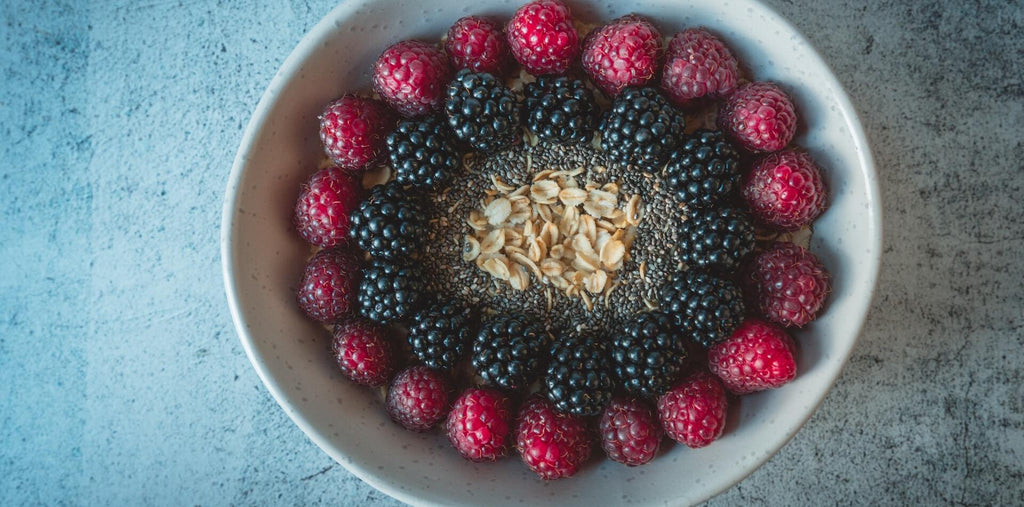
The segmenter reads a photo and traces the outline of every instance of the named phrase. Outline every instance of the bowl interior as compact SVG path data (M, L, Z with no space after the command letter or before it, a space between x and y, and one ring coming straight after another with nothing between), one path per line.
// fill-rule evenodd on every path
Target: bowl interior
M834 276L834 291L824 316L796 334L799 350L799 376L785 388L744 397L728 423L726 434L715 444L696 451L677 445L649 465L631 469L606 460L569 480L543 483L514 458L491 464L472 464L458 457L441 434L418 435L390 423L375 393L344 380L331 362L326 334L297 310L292 291L310 251L289 226L298 185L314 171L321 156L316 117L325 104L345 92L368 89L370 66L384 47L399 40L418 37L436 41L456 18L472 13L508 17L521 2L517 0L445 1L429 2L382 0L371 2L344 2L329 14L303 39L269 86L246 131L228 185L222 237L225 282L232 313L245 350L272 394L295 422L328 454L376 488L409 503L477 504L481 503L516 504L552 501L568 504L621 503L694 503L710 497L742 479L787 442L820 403L850 353L866 313L876 279L880 252L880 206L871 157L861 126L843 90L819 56L787 22L754 0L571 3L577 17L597 22L635 11L655 20L665 35L698 24L711 28L732 47L749 77L780 82L795 98L802 122L796 143L808 149L826 173L831 192L832 206L816 223L812 247Z

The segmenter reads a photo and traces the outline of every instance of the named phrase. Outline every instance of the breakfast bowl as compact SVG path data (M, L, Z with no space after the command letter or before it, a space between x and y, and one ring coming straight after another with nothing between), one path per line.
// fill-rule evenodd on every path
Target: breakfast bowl
M697 450L674 444L646 466L627 467L609 460L595 460L570 479L543 482L514 456L490 464L464 461L440 432L412 433L392 422L383 408L381 393L346 380L330 355L330 337L323 327L305 317L296 304L295 288L312 250L295 232L292 221L298 189L324 159L317 119L326 104L346 93L370 89L372 63L386 46L405 39L437 40L457 18L472 14L508 19L521 2L490 0L471 2L343 1L309 32L283 64L262 97L243 136L226 188L221 237L223 272L230 311L245 351L271 395L311 440L345 468L379 490L409 504L452 505L558 503L568 505L638 504L690 504L706 500L742 480L779 450L812 415L836 379L855 345L874 291L881 254L881 208L871 151L852 104L825 62L790 24L756 0L709 2L658 0L639 2L572 2L573 14L580 19L597 23L635 12L649 18L667 34L690 27L706 26L729 44L746 75L783 84L795 103L801 121L794 142L808 151L821 167L829 186L829 207L815 223L809 247L832 273L832 292L819 319L791 333L798 344L796 379L782 387L744 396L730 407L725 433L712 445Z

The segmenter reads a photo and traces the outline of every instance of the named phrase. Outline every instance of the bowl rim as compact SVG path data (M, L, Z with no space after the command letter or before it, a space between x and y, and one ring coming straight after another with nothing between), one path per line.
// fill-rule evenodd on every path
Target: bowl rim
M281 65L263 93L245 129L228 178L222 210L220 241L222 273L229 312L245 353L261 380L277 403L310 440L350 472L376 489L404 503L416 505L430 504L411 492L394 488L357 462L343 458L343 454L323 435L315 429L305 416L288 402L285 391L269 370L242 318L239 290L235 276L235 247L233 243L239 186L248 162L247 155L266 126L267 116L287 81L293 78L297 70L318 46L335 28L335 21L357 11L359 2L345 1L333 8L307 32ZM712 489L701 501L709 500L739 483L759 468L784 447L817 411L841 374L858 342L876 293L883 245L882 206L875 163L865 131L849 95L836 76L834 71L815 46L787 19L760 0L749 0L752 7L793 34L796 41L806 46L814 62L829 71L823 78L833 91L839 111L848 128L858 156L858 167L863 175L868 203L867 219L874 233L871 239L872 255L866 268L870 280L868 296L857 303L860 318L854 327L853 341L841 358L841 365L828 379L828 387L815 396L806 413L799 417L799 423L786 431L779 444L751 462L749 467L732 475L718 487Z

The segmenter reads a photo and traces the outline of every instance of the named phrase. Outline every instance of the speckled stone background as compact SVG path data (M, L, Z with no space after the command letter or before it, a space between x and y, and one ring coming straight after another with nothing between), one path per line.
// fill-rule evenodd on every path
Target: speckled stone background
M218 246L222 193L242 130L266 85L297 41L335 2L312 0L32 2L12 0L0 3L0 408L0 504L394 504L325 456L288 420L259 381L234 334L223 293ZM768 0L822 51L857 104L877 158L885 209L885 254L878 291L865 330L849 365L821 408L790 444L753 475L711 504L1024 504L1024 353L1024 204L1024 35L1024 8L1016 1L860 1Z

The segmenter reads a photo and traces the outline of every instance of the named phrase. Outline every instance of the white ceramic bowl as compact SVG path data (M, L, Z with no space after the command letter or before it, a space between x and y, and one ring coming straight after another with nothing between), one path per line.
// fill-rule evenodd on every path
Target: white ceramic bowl
M730 419L724 437L708 447L696 451L678 445L646 466L631 469L605 459L572 478L544 484L515 457L495 463L474 464L461 459L440 434L419 435L391 424L375 393L342 379L329 357L326 333L297 310L292 290L310 251L289 226L299 185L314 169L321 156L316 117L326 103L347 91L368 89L370 65L387 45L406 38L438 39L457 18L471 13L502 16L505 20L524 0L435 1L385 0L370 2L346 1L337 7L309 32L287 59L264 94L246 130L229 179L223 211L222 242L223 272L231 313L246 353L272 395L309 438L347 469L380 490L403 501L418 504L533 504L552 502L583 505L695 503L715 495L744 478L784 445L811 415L834 382L853 347L867 311L878 273L881 238L880 204L873 162L862 128L847 95L816 51L789 23L755 0L668 0L573 2L574 15L589 21L607 20L633 11L647 16L668 34L686 27L704 25L723 36L751 76L783 83L798 105L801 128L795 143L807 148L825 170L832 200L830 208L816 223L812 247L834 276L834 291L824 316L798 333L800 375L784 388L744 397Z

